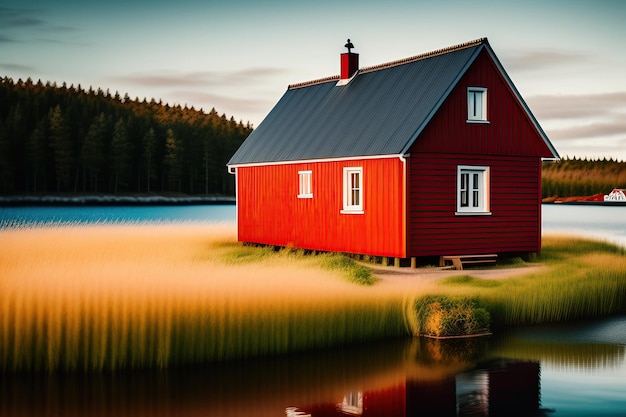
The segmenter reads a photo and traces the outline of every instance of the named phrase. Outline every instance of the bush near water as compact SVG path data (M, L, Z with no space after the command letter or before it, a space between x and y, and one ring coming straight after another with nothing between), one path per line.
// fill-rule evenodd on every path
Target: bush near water
M415 303L415 312L419 325L418 334L435 337L445 337L468 336L488 333L491 319L489 312L484 308L478 306L478 301L474 298L450 298L446 296L437 295L439 296L429 296L418 299Z

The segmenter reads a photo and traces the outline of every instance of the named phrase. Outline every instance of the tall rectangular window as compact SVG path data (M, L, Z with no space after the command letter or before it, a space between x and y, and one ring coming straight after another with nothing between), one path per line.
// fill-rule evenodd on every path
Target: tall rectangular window
M467 120L470 122L475 121L487 121L487 89L480 87L469 87L467 96L468 112Z
M457 214L490 214L489 200L490 196L489 175L489 167L473 166L457 166Z
M342 213L357 214L363 214L363 172L362 167L349 167L344 168L343 189L343 208Z
M299 191L298 198L313 198L312 187L312 171L298 171L299 179Z

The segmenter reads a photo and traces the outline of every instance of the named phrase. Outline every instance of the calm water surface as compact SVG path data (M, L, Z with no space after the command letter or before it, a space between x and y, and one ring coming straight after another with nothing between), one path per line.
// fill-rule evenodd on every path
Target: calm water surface
M0 207L0 226L44 224L111 223L157 223L180 222L235 222L235 206L231 204L218 204L216 205L149 206L91 206L87 207L75 206L36 206L14 207Z
M180 370L122 373L95 376L77 375L0 375L0 416L284 416L309 415L317 417L338 416L601 416L626 417L626 317L614 317L598 321L516 329L507 334L459 341L436 341L420 338L407 338L277 358L226 363ZM0 226L29 225L43 223L234 222L236 208L231 205L212 206L118 207L38 207L0 208ZM594 207L543 205L543 233L567 233L603 239L626 246L626 207Z
M36 375L1 376L0 414L10 416L275 416L309 415L323 417L352 415L386 417L425 416L603 416L625 417L626 413L626 316L568 325L521 328L504 335L470 339L437 341L423 338L408 338L262 360L251 360L178 370L123 373L93 376L75 375L58 376Z
M584 206L578 205L544 204L542 207L542 229L544 234L548 233L552 234L559 233L579 235L608 241L619 244L626 247L626 206Z

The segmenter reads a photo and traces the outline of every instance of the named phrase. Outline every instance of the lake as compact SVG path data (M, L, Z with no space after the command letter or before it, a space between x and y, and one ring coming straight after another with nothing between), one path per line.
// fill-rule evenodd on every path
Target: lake
M236 222L236 205L226 204L212 205L150 206L44 206L0 207L0 227L41 224L117 223L150 223L189 222ZM592 206L553 204L543 204L542 209L542 224L544 233L564 233L580 235L609 241L626 247L626 207Z
M0 375L0 416L234 416L390 416L626 416L626 317L619 316L593 321L513 329L507 333L472 339L438 341L424 338L404 338L271 358L231 362L163 371L125 372L101 375ZM202 206L128 207L38 207L0 208L0 226L6 227L38 224L216 222L235 222L235 207L231 205ZM543 205L543 233L569 233L607 240L626 246L626 207Z

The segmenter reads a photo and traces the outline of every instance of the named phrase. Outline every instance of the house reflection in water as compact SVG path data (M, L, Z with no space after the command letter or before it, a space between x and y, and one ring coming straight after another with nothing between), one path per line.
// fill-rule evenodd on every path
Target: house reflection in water
M0 416L40 417L44 416L187 417L209 416L232 417L332 417L359 416L367 417L456 416L545 416L548 411L540 407L540 369L575 367L575 371L622 367L624 362L624 347L619 345L545 343L522 339L491 337L441 341L423 338L390 340L342 348L245 361L234 361L174 369L95 374L56 374L0 373ZM546 402L554 405L554 398Z
M350 415L367 417L450 416L532 416L540 413L540 367L539 362L503 360L493 360L466 371L438 380L414 380L408 379L403 383L381 389L356 391L349 392L337 403L308 405L292 409L292 416L332 417Z

